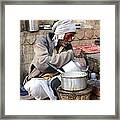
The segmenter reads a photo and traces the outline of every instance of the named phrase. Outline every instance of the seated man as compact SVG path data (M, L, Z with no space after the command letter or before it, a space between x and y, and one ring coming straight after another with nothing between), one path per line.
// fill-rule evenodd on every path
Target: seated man
M57 93L56 91L57 87L61 84L60 80L56 78L54 79L51 79L55 77L54 76L61 74L54 69L49 65L51 65L62 70L61 68L70 61L75 59L73 58L78 55L73 51L71 43L74 39L74 35L76 31L76 28L74 23L70 20L60 20L62 21L57 21L53 26L52 31L53 29L53 33L49 33L45 36L41 36L38 38L37 39L34 45L34 51L35 53L34 58L30 66L29 75L26 77L25 82L25 87L28 92L37 99L45 99L43 98L48 97L51 99L58 99ZM85 66L85 61L83 60L84 61L79 64L84 64ZM37 79L37 78L41 78L42 80Z

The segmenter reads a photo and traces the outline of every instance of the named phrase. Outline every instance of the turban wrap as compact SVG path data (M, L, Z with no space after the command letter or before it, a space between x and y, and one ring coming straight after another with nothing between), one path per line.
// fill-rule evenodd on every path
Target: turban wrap
M53 25L52 30L53 30L55 34L53 38L53 39L55 43L55 45L56 47L59 39L63 39L65 35L65 33L71 32L75 32L76 31L76 27L72 20L61 20L59 21L58 21Z

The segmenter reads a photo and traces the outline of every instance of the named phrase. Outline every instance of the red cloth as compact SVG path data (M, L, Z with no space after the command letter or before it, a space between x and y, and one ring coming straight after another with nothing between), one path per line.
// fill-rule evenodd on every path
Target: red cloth
M86 53L100 53L100 46L96 45L85 45L79 46L75 45L77 46L73 46L73 49L78 52L80 52L82 50Z

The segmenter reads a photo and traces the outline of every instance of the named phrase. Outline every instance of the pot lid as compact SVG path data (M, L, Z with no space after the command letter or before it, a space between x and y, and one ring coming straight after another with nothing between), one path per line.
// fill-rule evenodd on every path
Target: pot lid
M83 77L87 76L87 73L85 72L77 71L74 71L70 72L66 72L62 74L62 77L74 77L72 78L77 77Z

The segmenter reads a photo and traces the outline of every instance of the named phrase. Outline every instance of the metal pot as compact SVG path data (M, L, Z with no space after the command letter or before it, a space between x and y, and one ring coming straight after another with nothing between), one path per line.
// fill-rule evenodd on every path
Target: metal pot
M87 73L86 72L74 71L72 72L66 72L61 75L61 85L62 89L72 91L82 90L86 88L87 86Z

